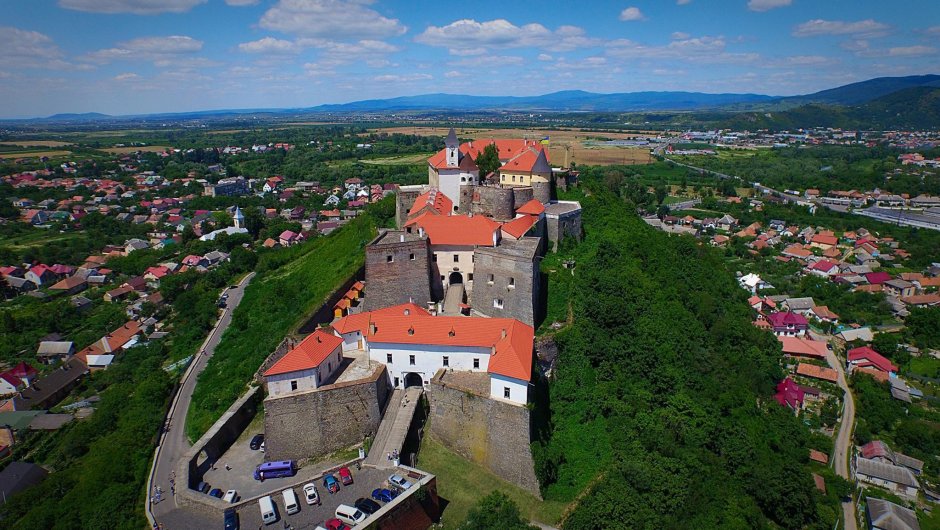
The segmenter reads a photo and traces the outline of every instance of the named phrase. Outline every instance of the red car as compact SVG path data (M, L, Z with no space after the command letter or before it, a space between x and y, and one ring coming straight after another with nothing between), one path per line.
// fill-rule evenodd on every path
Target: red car
M340 468L338 473L341 481L344 486L347 486L353 483L353 478L350 471L347 467Z
M349 526L345 525L343 522L336 518L332 518L323 523L327 530L351 530Z

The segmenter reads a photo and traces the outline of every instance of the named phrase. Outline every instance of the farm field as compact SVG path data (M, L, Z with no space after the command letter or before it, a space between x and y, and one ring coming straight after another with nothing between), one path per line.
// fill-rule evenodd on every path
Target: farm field
M70 155L73 152L65 150L49 150L45 151L26 151L4 152L0 152L0 158L5 159L11 159L39 157L57 157Z
M432 153L428 153L424 154L416 154L402 155L369 159L360 159L359 162L364 164L379 165L410 165L426 163L427 159L434 154Z
M646 164L653 161L647 148L629 148L614 146L587 146L586 142L601 139L625 139L656 136L652 134L584 131L576 129L551 129L547 130L512 128L503 129L462 127L456 130L460 138L475 138L479 139L490 138L498 139L521 138L541 139L547 136L551 138L548 147L549 158L553 165L565 165L567 153L568 166L572 162L584 165ZM405 127L379 128L371 131L378 132L410 134L445 137L449 130L445 127Z
M0 141L0 145L5 146L15 146L27 148L30 147L45 147L50 148L67 146L73 144L72 142L68 142L48 140L22 140L18 141Z
M138 151L145 152L163 152L170 148L163 146L129 146L127 147L102 148L99 150L114 154L125 154L134 153Z

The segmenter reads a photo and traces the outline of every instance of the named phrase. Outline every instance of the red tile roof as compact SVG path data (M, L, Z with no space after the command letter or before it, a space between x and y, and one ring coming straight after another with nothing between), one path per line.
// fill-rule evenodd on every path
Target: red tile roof
M822 359L826 357L828 350L827 346L825 342L796 337L781 336L777 337L781 344L784 354L818 358Z
M810 459L817 462L824 464L828 464L829 459L827 454L823 452L814 449L810 449Z
M816 378L833 382L836 382L838 378L838 373L836 370L832 369L804 363L799 363L796 373L804 376Z
M21 379L34 377L38 374L37 370L27 363L22 361L16 365L12 368L6 372L16 377Z
M815 234L810 242L825 245L836 245L839 239L832 235L820 234Z
M503 224L501 228L503 231L517 239L523 237L528 230L537 223L538 218L532 215L524 215L513 220Z
M362 332L370 342L398 344L422 344L444 346L464 346L494 348L489 361L489 373L526 381L531 379L532 369L534 328L514 319L438 316L432 316L419 306L412 304L405 304L382 311L366 312L342 318L335 323L334 327L339 333ZM374 332L370 325L374 325Z
M517 214L540 215L545 211L545 206L539 201L535 199L532 199L518 208L516 211Z
M408 214L410 216L420 213L423 208L427 207L443 215L449 215L453 210L453 202L446 195L435 188L433 188L427 192L418 196Z
M323 362L342 345L342 338L321 329L309 335L268 369L264 375L269 376L317 368Z
M798 326L806 327L808 324L806 318L799 314L791 312L777 312L766 316L771 325L775 327Z
M787 377L776 386L777 391L773 398L779 403L784 406L789 406L794 409L798 408L802 405L804 398L804 393L800 386L794 382L791 378Z
M891 276L886 272L880 271L878 272L873 272L864 274L864 275L870 284L881 284L891 280Z
M897 372L899 368L889 360L868 346L864 346L852 349L847 352L847 358L849 362L858 361L856 364L861 367L873 367L885 372Z
M465 215L449 216L432 215L425 213L407 222L405 226L417 226L424 229L432 245L479 246L495 247L497 239L496 235L500 227L500 223L484 216L478 215L470 217Z

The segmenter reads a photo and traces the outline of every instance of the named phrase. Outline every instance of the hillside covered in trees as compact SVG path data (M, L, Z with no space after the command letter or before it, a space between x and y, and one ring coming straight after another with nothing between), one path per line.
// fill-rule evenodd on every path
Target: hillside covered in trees
M586 239L571 255L577 261L570 292L572 322L555 336L559 349L557 373L549 385L551 417L533 448L545 499L577 501L562 525L567 529L608 528L831 528L837 517L838 500L818 494L806 466L812 435L793 415L772 400L773 385L784 376L779 364L780 348L773 336L753 328L744 290L739 288L718 254L691 238L673 237L651 230L634 213L634 206L605 185L601 169L590 168L581 174L588 196L583 198Z

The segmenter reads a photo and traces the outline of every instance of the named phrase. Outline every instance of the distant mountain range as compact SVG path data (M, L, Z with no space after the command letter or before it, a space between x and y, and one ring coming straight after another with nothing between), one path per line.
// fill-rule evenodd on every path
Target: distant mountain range
M802 127L824 125L818 121L831 122L873 120L873 126L888 123L929 123L929 127L940 126L935 119L940 112L936 91L940 86L940 75L919 75L904 77L883 77L850 84L806 95L781 97L756 94L713 94L694 92L637 92L604 94L575 90L561 91L538 96L478 96L441 93L358 101L341 104L329 104L306 108L274 109L234 109L127 116L111 116L99 113L59 114L45 118L14 121L63 122L85 122L132 119L143 120L170 120L216 118L230 116L340 113L427 112L441 111L470 112L506 111L535 112L651 113L674 111L684 112L697 111L742 113L730 118L732 122L764 123L770 124L789 122ZM918 115L910 115L916 108Z

